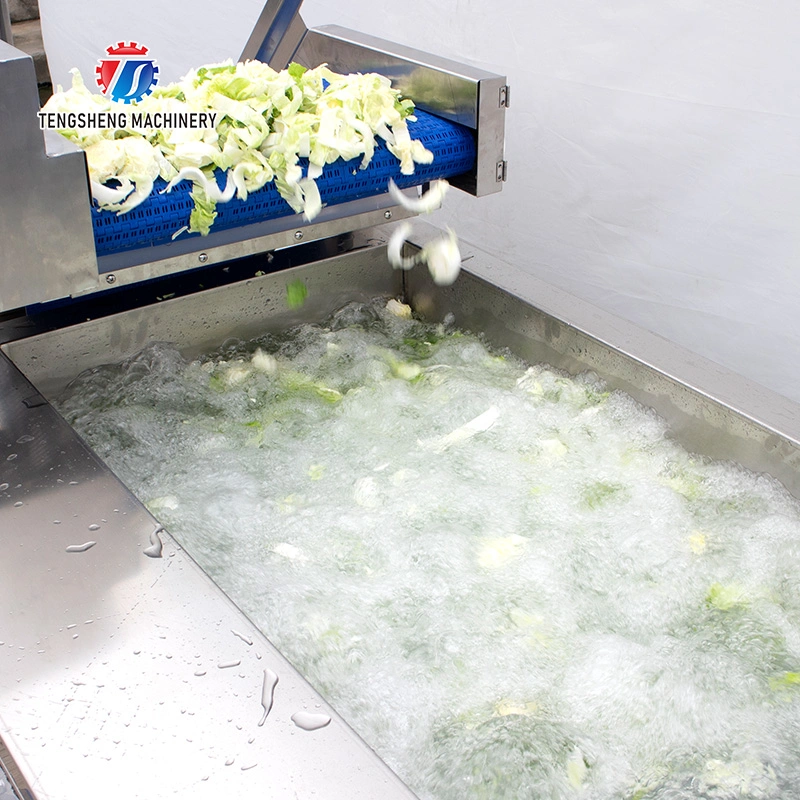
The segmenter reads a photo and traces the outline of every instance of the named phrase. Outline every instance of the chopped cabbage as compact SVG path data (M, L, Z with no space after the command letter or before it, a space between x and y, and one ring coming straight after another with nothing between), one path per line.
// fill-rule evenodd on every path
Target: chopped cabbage
M326 468L324 464L314 463L316 464L311 464L308 470L308 475L311 480L314 481L320 480L324 477Z
M274 356L263 352L259 347L253 355L251 359L252 366L258 371L269 375L273 375L277 372L278 364Z
M271 548L272 552L285 558L291 561L303 562L308 560L307 556L303 553L301 549L294 545L284 542L280 542Z
M392 298L387 302L386 309L389 313L402 319L412 319L412 310L410 306Z
M691 550L695 555L699 555L705 552L708 546L706 534L698 530L694 530L688 539L689 546Z
M428 191L418 198L410 198L403 194L391 179L388 184L389 194L396 203L406 209L416 213L429 213L441 207L445 195L449 187L448 181L441 179L432 182Z
M291 309L295 309L300 307L304 304L308 294L308 290L306 284L301 280L295 280L286 285L286 298L287 306Z
M280 73L258 61L235 64L230 61L194 69L178 82L157 88L133 108L144 115L181 111L216 113L213 129L143 129L65 130L59 131L86 151L93 197L100 208L123 213L133 209L150 194L156 176L168 181L170 189L181 180L191 180L194 207L187 230L207 235L216 217L216 203L228 201L235 193L241 200L271 181L290 206L311 220L323 209L316 181L327 163L361 157L361 169L369 165L379 136L400 162L402 174L413 174L415 163L430 163L434 156L418 141L412 140L405 120L412 119L413 103L391 87L389 79L375 73L340 75L323 65L311 70L294 63ZM90 92L75 68L71 90L58 90L44 107L46 112L109 112L115 107L111 99ZM216 168L228 173L226 188L220 191L214 178ZM298 159L307 158L309 162L305 175Z
M487 538L482 541L482 546L478 553L477 561L480 566L487 569L496 569L521 556L527 544L527 539L517 534L512 534L505 537Z
M588 770L588 765L583 755L577 746L572 752L568 758L566 767L569 783L576 789L581 789L584 783Z
M402 222L395 229L387 245L387 258L391 266L396 269L408 270L414 267L419 261L418 255L406 257L401 254L406 240L411 233L411 225L407 222Z
M723 585L715 581L710 587L705 598L707 604L722 611L728 611L732 609L746 607L749 603L749 599L742 587L736 584Z
M774 691L783 691L795 689L800 689L800 672L786 672L781 675L776 677L770 677L768 681L770 689Z
M494 711L494 716L498 717L511 716L511 715L529 717L535 714L539 709L539 705L535 702L531 701L523 703L516 703L510 700L504 699L495 704Z
M411 224L403 221L394 231L387 245L387 258L391 266L396 269L408 270L420 263L427 263L431 275L435 284L444 286L450 285L456 280L461 268L461 256L456 235L453 230L449 228L446 236L438 238L427 244L417 253L410 256L403 256L403 247L411 232ZM392 181L388 182L390 193L395 201L403 207L416 213L426 213L440 206L446 189L449 185L446 180L435 181L435 187L430 190L417 201L408 200L397 188ZM428 199L435 194L433 206Z
M500 415L500 411L494 404L489 409L445 436L422 440L418 440L418 444L424 449L438 453L442 453L450 447L467 440L478 434L489 430L495 423Z
M582 496L584 506L592 510L598 509L613 499L628 499L629 495L629 491L624 485L615 483L609 483L600 481L588 485L583 489Z
M448 228L448 235L437 239L425 246L421 252L421 257L427 264L431 275L435 284L443 286L451 285L456 279L461 269L461 257L456 235L452 229Z

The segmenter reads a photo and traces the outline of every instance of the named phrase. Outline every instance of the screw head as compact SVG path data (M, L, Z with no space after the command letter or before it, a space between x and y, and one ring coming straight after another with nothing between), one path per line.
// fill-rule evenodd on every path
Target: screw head
M390 220L392 217L392 211L390 210L386 210L383 215L385 219Z
M198 256L198 261L201 263L205 263L207 262L209 257L206 253L200 253Z
M294 234L294 236L295 240L299 241L303 239L303 232L298 230Z
M106 275L106 281L109 285L113 285L116 281L116 276L112 273L110 273Z

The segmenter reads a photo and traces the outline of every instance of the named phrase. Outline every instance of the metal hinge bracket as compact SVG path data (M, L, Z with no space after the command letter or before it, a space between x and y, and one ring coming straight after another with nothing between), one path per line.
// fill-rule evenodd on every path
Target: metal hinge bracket
M510 104L510 86L506 85L499 88L499 107L504 108L508 108Z
M499 182L503 181L504 183L507 179L507 161L503 160L497 162L496 169L496 181Z

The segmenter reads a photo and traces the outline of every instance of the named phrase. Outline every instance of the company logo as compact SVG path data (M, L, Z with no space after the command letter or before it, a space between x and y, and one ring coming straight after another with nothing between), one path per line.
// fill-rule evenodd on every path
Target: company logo
M72 111L47 111L49 104L37 113L41 130L77 131L98 130L123 130L134 131L147 135L155 129L169 130L192 129L213 130L217 125L218 112L206 111L201 112L184 110L176 100L168 110L145 111L141 106L123 110L124 106L112 106L107 110L99 110L91 97L70 104ZM96 81L102 92L108 99L121 104L136 103L151 93L158 83L159 69L154 59L146 58L149 49L135 42L120 42L105 49L108 58L101 59L96 69Z
M113 101L129 104L140 100L151 93L158 82L159 69L154 60L146 58L149 49L134 42L127 43L119 42L114 46L109 46L106 50L108 58L100 59L96 71L96 81L103 94Z

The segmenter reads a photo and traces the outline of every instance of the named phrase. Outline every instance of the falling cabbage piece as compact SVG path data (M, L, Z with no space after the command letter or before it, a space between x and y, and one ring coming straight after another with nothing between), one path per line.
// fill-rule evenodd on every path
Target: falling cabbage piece
M181 180L191 180L193 204L188 230L207 235L216 217L216 205L237 196L240 200L272 181L293 210L312 220L323 208L316 180L328 163L361 157L360 169L369 166L379 137L399 160L402 174L413 174L415 163L430 164L434 156L417 140L411 139L406 120L413 120L413 102L403 98L386 77L374 73L341 75L323 65L311 70L294 63L280 73L258 61L235 64L230 61L194 69L178 82L157 88L135 106L142 115L193 112L216 114L213 129L145 129L63 130L59 132L86 151L93 197L101 209L124 213L139 205L150 193L157 176L168 182L170 189ZM78 70L72 69L72 87L64 92L60 86L44 107L45 112L111 112L116 105L108 97L88 91ZM213 175L217 169L226 173L226 186L220 190ZM301 158L309 159L306 171L299 163Z
M408 256L404 256L402 251L406 241L412 232L411 224L407 222L402 222L395 229L387 245L387 258L391 266L395 269L409 270L419 263L419 254Z
M446 236L438 238L424 247L420 254L421 260L428 265L428 269L435 284L445 286L451 285L457 278L461 268L461 256L456 235L452 229L448 228Z
M290 309L295 309L300 307L304 304L308 294L308 290L306 285L301 279L288 283L286 287L287 305Z
M433 180L428 190L418 198L412 198L405 195L390 178L388 185L389 194L396 203L402 207L417 214L429 213L441 207L445 195L449 187L449 182L443 179Z
M403 249L412 229L410 223L402 222L394 231L387 245L387 258L391 266L396 269L409 270L418 264L427 264L434 283L443 286L451 285L460 273L462 259L456 233L448 227L446 235L435 239L410 256L403 255Z

